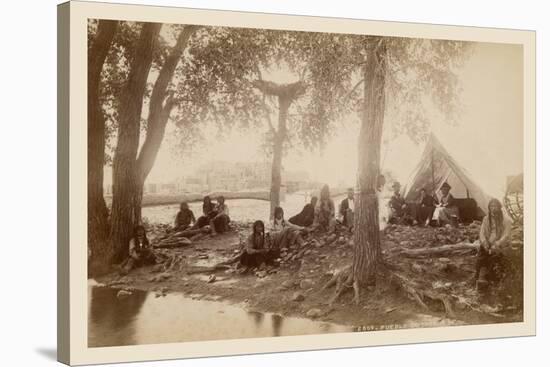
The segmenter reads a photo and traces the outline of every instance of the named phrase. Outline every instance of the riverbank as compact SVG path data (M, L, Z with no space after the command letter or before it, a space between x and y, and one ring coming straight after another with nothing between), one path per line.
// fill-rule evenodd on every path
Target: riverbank
M215 191L208 193L193 193L171 194L145 194L142 201L142 208L164 205L168 205L179 204L184 201L190 203L202 202L203 198L207 195L214 199L221 195L227 200L246 199L268 201L270 200L270 190L259 190L257 191ZM332 191L331 197L337 197L342 196L347 190L343 188L337 188ZM107 206L111 206L112 200L112 196L105 196L105 199ZM297 195L295 193L285 195ZM284 199L285 194L283 196Z
M204 196L208 195L213 199L223 194L226 200L241 199L249 199L269 201L269 191L232 192L216 191L209 193L196 193L174 194L145 194L142 201L142 207L149 207L153 206L179 204L184 201L189 203L202 202ZM110 206L112 201L112 196L106 196L105 198L107 206Z
M517 278L511 277L497 287L489 298L481 298L470 284L475 262L475 246L466 245L475 239L479 230L479 224L458 228L426 228L389 226L382 242L383 255L418 289L447 294L452 310L447 310L444 304L425 298L424 307L390 279L379 279L376 288L364 293L358 306L352 302L353 291L347 292L333 304L326 302L334 295L334 288L324 288L328 281L352 263L353 247L350 234L341 227L333 237L320 234L310 235L303 247L286 249L282 254L279 266L258 269L242 276L233 268L212 271L208 268L238 254L250 229L250 223L234 223L230 232L213 237L206 235L186 247L155 250L163 264L137 269L123 277L113 274L97 279L101 284L117 289L154 291L159 297L171 293L178 293L194 299L212 299L245 306L247 309L274 313L285 316L309 318L349 326L357 330L376 330L390 328L433 327L447 325L478 324L520 321L522 317L522 295ZM414 257L414 253L424 249L436 249L457 243L459 251L442 255ZM523 246L521 233L516 228L508 256L521 260ZM165 233L167 226L155 225L150 230L152 242Z

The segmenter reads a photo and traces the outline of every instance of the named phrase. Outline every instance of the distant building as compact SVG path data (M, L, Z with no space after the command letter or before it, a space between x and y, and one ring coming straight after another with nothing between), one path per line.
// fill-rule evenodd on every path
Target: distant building
M144 193L149 194L168 194L201 193L221 191L265 191L270 189L271 183L271 174L272 168L270 162L234 162L214 161L200 167L192 174L180 177L169 183L147 183L144 188ZM286 171L283 169L281 173L282 178L281 187L281 195L285 192L293 192L301 190L308 190L316 185L309 180L309 174L305 171Z
M149 183L145 185L144 189L144 193L149 194L156 194L158 190L157 184L155 183Z
M177 193L177 184L175 183L162 183L161 185L160 183L160 188L159 193L166 194L173 194Z
M259 189L265 189L270 186L271 178L271 166L269 163L253 162L230 162L216 161L205 165L196 171L195 177L200 180L204 180L207 191L235 191Z

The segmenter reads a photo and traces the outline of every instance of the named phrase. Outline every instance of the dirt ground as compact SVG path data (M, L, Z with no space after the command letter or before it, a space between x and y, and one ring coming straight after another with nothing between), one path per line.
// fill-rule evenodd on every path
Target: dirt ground
M209 267L237 255L251 227L249 223L233 223L231 231L214 237L208 235L198 236L190 245L176 248L157 248L155 252L162 264L133 270L129 275L121 276L115 272L95 280L104 285L129 291L137 289L155 292L159 298L169 292L180 292L194 299L206 298L238 304L251 310L276 313L285 316L304 317L352 326L358 330L375 330L395 328L428 327L522 321L523 314L521 285L523 242L521 228L515 227L505 256L508 260L500 270L499 278L491 285L489 294L480 295L470 281L474 272L475 250L468 249L450 253L448 257L432 256L411 257L403 255L400 251L430 248L448 244L473 243L477 238L479 223L453 228L419 228L393 225L387 228L382 241L383 256L417 287L448 296L453 311L446 310L443 304L426 298L424 307L406 292L387 279L378 279L376 286L363 293L360 305L352 303L353 290L346 292L333 304L328 304L335 288L322 289L328 280L351 263L353 256L353 244L350 233L343 228L338 228L337 233L330 236L320 233L309 235L304 246L291 248L282 252L279 266L256 269L246 274L239 274L234 267L212 271ZM165 234L168 226L156 225L149 228L153 245Z

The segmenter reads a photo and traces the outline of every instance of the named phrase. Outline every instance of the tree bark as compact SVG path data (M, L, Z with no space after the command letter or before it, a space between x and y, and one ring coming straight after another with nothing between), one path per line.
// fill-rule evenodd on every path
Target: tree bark
M282 181L282 177L281 173L282 167L283 145L286 138L286 126L289 107L292 101L290 99L283 97L279 97L278 126L275 135L273 145L272 176L271 174L270 203L270 218L273 218L275 207L280 206L280 190Z
M88 247L91 252L92 262L104 263L113 253L108 241L109 230L108 215L108 210L104 200L103 191L105 148L105 120L100 101L100 83L103 66L118 26L118 22L110 20L100 20L98 24L97 33L88 51L88 152Z
M372 37L367 40L366 47L366 62L363 70L365 83L364 93L362 123L358 143L358 171L356 201L355 227L354 236L355 250L352 270L357 301L359 288L375 282L376 268L381 256L378 214L377 179L379 175L381 138L384 120L385 96L386 46L382 37Z
M141 221L141 206L145 181L153 166L164 137L166 126L175 103L175 101L170 95L167 99L167 89L172 79L179 61L181 58L189 40L192 35L199 27L191 25L184 27L179 36L175 46L172 49L160 71L152 91L149 107L149 113L147 123L147 130L144 143L141 148L137 161L137 193L134 208L134 220L137 222Z
M280 206L280 190L282 182L281 172L282 166L283 146L287 136L287 125L288 111L291 105L298 97L304 93L306 89L306 85L301 81L288 84L278 84L270 81L260 80L255 80L252 85L265 94L278 97L279 106L278 111L278 124L277 129L270 125L274 134L273 151L270 197L270 219L272 219L275 207Z
M139 144L140 126L140 121L147 80L152 63L153 53L161 27L159 23L144 23L142 28L135 52L130 64L130 72L122 93L120 104L117 144L113 161L113 198L111 218L111 239L113 247L116 251L115 261L120 261L128 255L128 243L134 227L137 223L134 214L134 210L137 192L137 162L136 157Z

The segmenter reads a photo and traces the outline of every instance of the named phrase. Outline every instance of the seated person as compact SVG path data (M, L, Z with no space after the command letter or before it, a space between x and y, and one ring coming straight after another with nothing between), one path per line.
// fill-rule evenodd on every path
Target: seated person
M480 241L480 247L478 251L477 259L474 278L474 283L478 282L481 270L485 269L488 273L492 273L494 265L497 260L501 250L508 240L511 229L511 223L503 214L502 205L498 199L490 199L488 206L488 213L483 219L480 229L479 237Z
M457 219L459 214L458 208L455 204L453 195L450 193L451 187L446 181L441 187L440 191L441 195L436 206L433 217L437 222L439 226L443 226L447 224L456 224L453 218Z
M399 182L395 181L392 186L394 191L392 196L390 199L388 204L389 208L389 215L388 222L392 224L404 223L407 224L412 224L412 219L409 213L410 209L407 204L404 198L401 196L400 191L401 186Z
M291 247L295 244L301 245L303 243L303 239L300 232L305 229L303 228L305 227L297 226L284 220L284 210L280 207L276 207L274 211L274 217L270 233L274 248L278 248L278 249Z
M320 194L320 198L318 203L315 209L314 224L314 228L323 230L332 233L335 229L336 222L335 215L335 206L333 201L330 196L330 193L328 185L324 185L321 190Z
M303 227L308 227L312 225L314 221L315 206L316 206L318 199L315 195L311 199L310 203L305 205L300 213L290 218L288 221L289 222L295 225Z
M216 234L225 232L229 230L229 221L230 223L229 209L226 203L225 205L225 200L224 196L219 196L217 199L217 204L215 208L216 215L210 220L210 227L212 235L216 235Z
M256 220L253 225L253 233L247 238L246 246L240 256L240 264L247 268L259 267L263 263L269 265L273 264L275 259L280 255L279 249L272 246L270 235L265 233L265 228L264 223L260 220Z
M121 275L125 275L133 269L145 265L151 265L156 264L156 258L152 250L144 227L140 225L137 225L134 231L134 235L129 242L129 256L126 261L121 264Z
M349 228L353 228L353 220L354 220L353 216L355 208L354 201L354 192L353 188L349 188L347 193L347 197L341 202L339 210L339 214L342 219L342 224Z
M189 209L187 202L182 202L180 205L180 210L177 214L174 223L174 230L178 232L183 231L189 228L196 220L193 211Z
M435 208L436 201L433 196L428 194L425 188L420 189L420 195L417 202L416 217L417 222L421 226L428 225L432 219Z
M199 217L191 229L198 229L210 224L210 220L214 218L217 215L215 203L212 203L211 199L208 195L203 198L203 203L202 207L203 215Z

